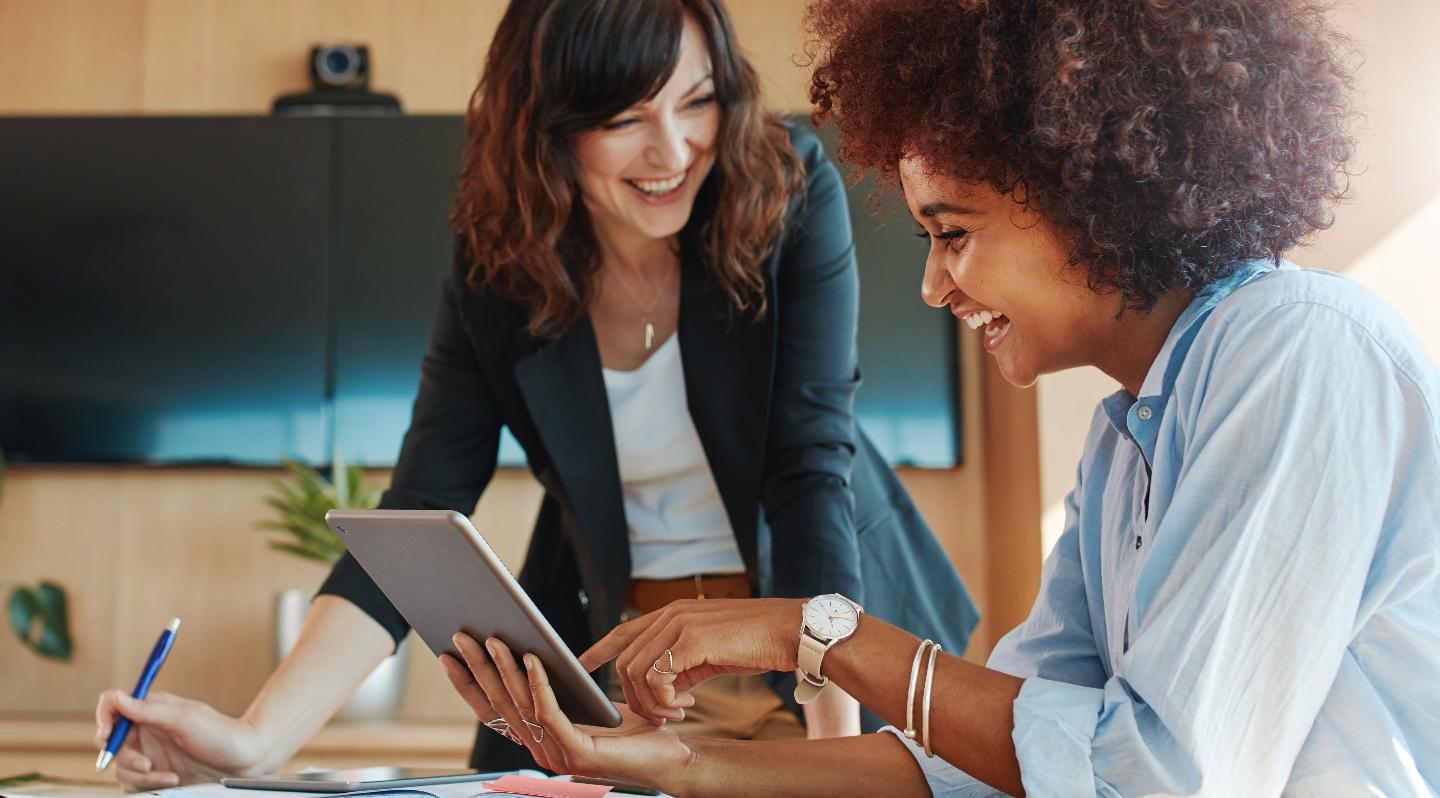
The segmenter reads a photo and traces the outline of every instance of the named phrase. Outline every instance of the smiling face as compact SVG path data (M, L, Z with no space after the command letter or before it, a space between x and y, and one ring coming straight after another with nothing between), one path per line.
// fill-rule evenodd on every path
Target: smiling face
M599 128L577 135L574 144L578 165L577 182L598 237L603 240L666 239L677 234L687 223L699 188L713 167L721 118L715 95L710 54L698 22L686 16L676 68L656 96L628 110Z
M1083 274L1066 268L1068 249L1057 230L1042 218L985 186L931 174L920 161L902 160L899 172L908 207L931 243L920 290L927 305L947 308L984 338L984 349L995 357L1004 379L1020 387L1032 385L1039 375L1105 360L1100 351L1115 330L1119 300L1089 291Z

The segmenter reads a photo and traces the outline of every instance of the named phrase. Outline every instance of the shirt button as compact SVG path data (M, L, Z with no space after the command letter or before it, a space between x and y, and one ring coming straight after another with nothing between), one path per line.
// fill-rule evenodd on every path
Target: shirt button
M584 589L579 590L577 595L580 606L583 610L588 610L590 602L587 592Z
M1138 418L1142 421L1147 421L1151 419L1154 412L1147 406L1142 405L1138 408L1137 413Z

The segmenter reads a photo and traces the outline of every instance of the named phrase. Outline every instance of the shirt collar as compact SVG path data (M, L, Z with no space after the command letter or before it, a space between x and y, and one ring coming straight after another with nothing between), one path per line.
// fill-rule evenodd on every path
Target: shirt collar
M1102 406L1111 423L1119 432L1135 439L1140 445L1148 463L1152 459L1154 442L1161 415L1167 405L1176 375L1203 323L1216 306L1237 289L1259 276L1280 269L1296 269L1294 265L1287 262L1276 263L1268 259L1239 262L1229 275L1211 284L1199 292L1174 323L1160 351L1143 380L1139 397L1132 396L1124 387L1102 401Z

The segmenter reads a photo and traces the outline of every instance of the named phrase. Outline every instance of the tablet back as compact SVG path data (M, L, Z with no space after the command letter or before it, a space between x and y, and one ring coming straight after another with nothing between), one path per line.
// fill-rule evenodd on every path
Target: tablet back
M491 635L505 642L518 660L525 652L533 653L542 661L562 709L574 723L614 727L622 722L618 712L467 518L454 511L403 510L332 510L326 514L326 523L343 540L354 557L435 654L450 653L462 661L450 638L461 630L482 644Z

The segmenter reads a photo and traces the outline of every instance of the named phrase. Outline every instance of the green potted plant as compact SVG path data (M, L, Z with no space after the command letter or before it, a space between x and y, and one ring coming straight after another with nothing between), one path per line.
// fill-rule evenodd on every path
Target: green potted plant
M73 655L73 644L68 625L67 595L62 586L48 580L41 580L36 587L16 586L10 592L7 603L8 614L13 629L22 643L40 656L62 662L69 662ZM5 459L0 451L0 491L3 491Z
M329 479L314 469L296 461L283 462L289 481L272 481L273 492L264 502L275 512L273 517L258 525L270 534L269 546L276 550L330 566L345 553L344 543L325 525L324 516L331 508L372 509L379 503L381 488L365 484L364 472L359 466L348 465L336 454ZM335 716L342 721L382 721L394 719L403 696L407 648L403 648L379 665ZM276 664L294 647L313 596L311 591L295 588L282 592L276 604Z

